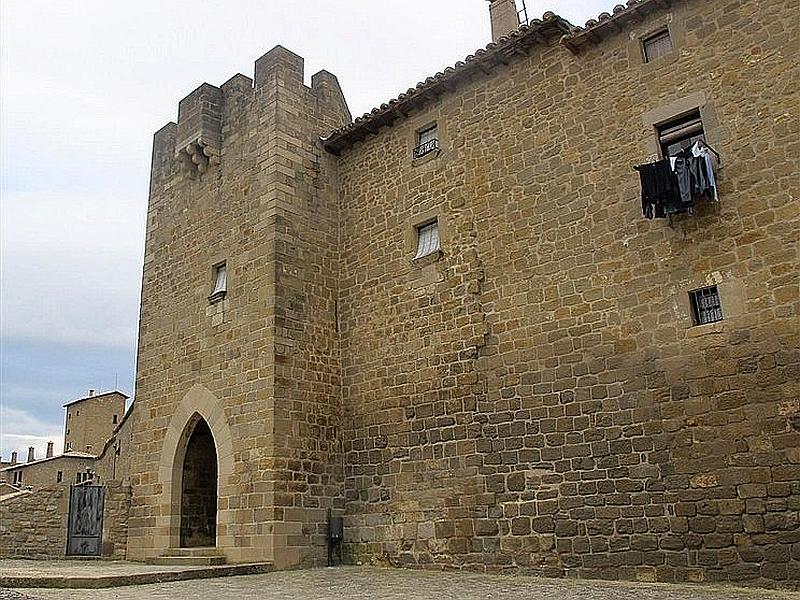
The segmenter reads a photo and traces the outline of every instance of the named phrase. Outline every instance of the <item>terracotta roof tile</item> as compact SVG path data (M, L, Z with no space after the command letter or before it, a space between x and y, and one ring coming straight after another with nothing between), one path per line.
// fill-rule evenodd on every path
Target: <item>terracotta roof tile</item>
M384 103L345 126L331 133L323 142L329 151L336 153L383 127L392 123L399 117L404 116L426 98L439 95L452 87L456 80L467 77L477 71L488 72L499 63L507 63L511 55L536 43L547 42L572 32L574 28L570 23L552 12L544 13L542 20L536 19L505 36L470 55L464 59L426 79L388 102Z
M642 12L656 10L668 6L671 0L628 0L627 5L617 4L610 12L603 12L595 19L588 20L583 27L577 27L552 12L546 12L541 19L536 19L470 55L464 59L426 79L404 93L357 118L351 123L330 133L323 141L325 148L335 154L404 116L428 98L440 95L477 71L487 72L499 63L507 63L510 56L537 43L549 42L556 37L573 52L579 51L584 45L598 41L605 34L619 31L623 25L640 18Z

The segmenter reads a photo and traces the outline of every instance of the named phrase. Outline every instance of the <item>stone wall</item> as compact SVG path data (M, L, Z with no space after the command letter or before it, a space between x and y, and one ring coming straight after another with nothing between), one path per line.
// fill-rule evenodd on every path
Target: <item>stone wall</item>
M591 577L673 581L729 581L797 587L800 564L800 488L798 264L798 92L796 2L679 2L655 9L632 29L612 34L575 54L556 42L542 43L467 81L342 153L339 169L341 218L341 280L338 300L346 451L346 549L353 560L387 561L394 564ZM722 154L718 204L701 204L691 216L649 221L642 217L638 175L632 170L656 151L655 124L692 109L700 109L709 143ZM719 286L725 319L712 325L693 327L687 292L713 283ZM413 227L433 217L439 218L443 253L414 262ZM671 55L643 65L640 37L668 24L676 47ZM415 132L435 120L439 125L441 152L414 162Z
M67 529L70 495L70 485L58 485L41 488L35 491L26 491L3 497L0 501L0 558L26 558L30 559L63 558L66 551ZM105 490L102 547L102 556L107 558L122 559L126 557L128 519L130 504L130 486L119 481L109 481L103 486Z
M0 558L21 558L34 559L59 558L65 556L66 542L66 527L69 502L69 486L55 486L41 489L36 492L21 492L15 495L4 497L0 502Z
M126 396L119 392L110 392L95 396L91 396L66 406L64 451L72 450L78 452L85 452L96 455L101 452L105 444L124 417L125 412Z
M105 495L104 502L104 515L102 539L102 553L103 557L115 559L125 559L127 555L128 524L130 511L131 493L130 485L124 481L113 480L104 482Z
M103 484L107 481L130 481L130 464L135 456L135 451L132 445L132 430L134 418L133 406L132 406L114 431L112 436L104 445L100 454L94 461L95 482Z

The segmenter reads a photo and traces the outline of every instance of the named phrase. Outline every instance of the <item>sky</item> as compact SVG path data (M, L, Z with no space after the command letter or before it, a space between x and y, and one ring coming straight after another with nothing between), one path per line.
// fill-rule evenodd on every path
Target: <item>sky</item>
M65 402L86 395L89 389L105 391L117 388L133 397L139 300L152 134L177 116L178 101L204 81L218 86L238 72L252 77L254 61L278 43L304 57L306 78L323 68L338 76L353 115L361 115L490 42L488 3L484 0L407 0L401 1L331 0L139 0L127 3L92 0L0 0L0 454L6 460L13 449L24 459L31 444L42 458L48 439L61 448ZM530 17L552 11L579 25L614 5L602 0L526 1Z

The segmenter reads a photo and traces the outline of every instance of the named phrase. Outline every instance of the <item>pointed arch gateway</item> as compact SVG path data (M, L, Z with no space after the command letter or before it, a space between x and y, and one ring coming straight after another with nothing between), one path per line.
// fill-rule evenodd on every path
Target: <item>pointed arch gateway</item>
M187 427L187 441L181 470L180 523L179 545L183 548L216 546L218 483L217 479L218 471L216 447L212 433L207 422L196 412Z
M221 404L209 390L200 385L194 385L184 397L172 416L162 448L159 469L159 478L162 484L162 523L169 529L168 546L161 546L165 552L168 548L202 547L215 546L226 549L233 545L227 528L230 518L229 511L221 506L221 499L232 495L230 478L233 474L233 457L232 436Z

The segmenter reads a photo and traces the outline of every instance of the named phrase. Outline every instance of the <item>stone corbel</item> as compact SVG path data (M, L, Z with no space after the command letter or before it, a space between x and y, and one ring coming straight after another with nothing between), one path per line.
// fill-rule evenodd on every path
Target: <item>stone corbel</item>
M191 173L202 175L210 168L220 164L219 151L202 138L197 139L187 144L178 151L178 156Z

